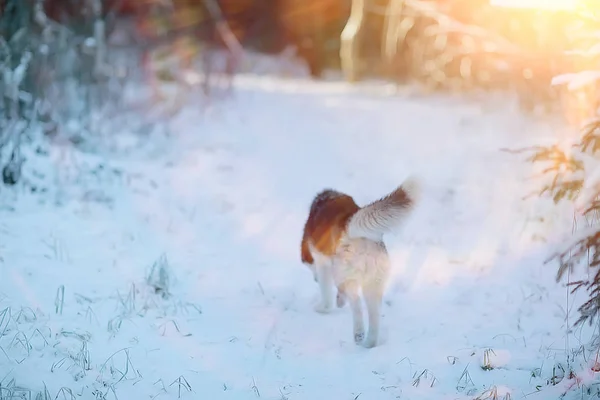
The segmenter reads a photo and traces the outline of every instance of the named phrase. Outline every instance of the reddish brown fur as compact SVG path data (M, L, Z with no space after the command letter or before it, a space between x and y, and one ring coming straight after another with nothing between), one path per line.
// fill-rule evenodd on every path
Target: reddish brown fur
M314 260L309 249L309 242L314 249L325 255L330 256L336 252L338 244L345 230L349 220L360 208L354 201L352 197L332 190L324 190L316 196L312 203L309 215L305 225L301 246L301 258L303 263L312 264Z

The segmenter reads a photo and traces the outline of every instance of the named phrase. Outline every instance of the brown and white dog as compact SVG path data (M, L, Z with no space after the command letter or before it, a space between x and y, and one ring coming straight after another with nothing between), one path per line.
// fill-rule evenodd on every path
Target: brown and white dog
M353 332L355 342L369 348L373 347L378 343L380 312L383 294L390 272L390 261L383 239L383 234L391 231L402 223L413 209L419 192L418 182L414 178L410 178L390 194L362 208L357 205L352 197L331 189L322 190L313 200L305 226L301 246L301 260L312 270L314 277L320 288L321 300L315 307L316 312L325 313L332 309L332 286L337 286L337 307L343 307L348 298L353 316ZM369 330L365 336L360 294L361 288L368 314Z

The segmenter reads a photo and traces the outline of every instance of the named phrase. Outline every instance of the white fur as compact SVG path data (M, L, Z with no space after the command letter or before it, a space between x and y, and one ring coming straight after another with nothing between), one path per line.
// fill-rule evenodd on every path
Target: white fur
M376 346L379 338L381 306L384 292L390 273L390 261L385 245L381 242L376 242L363 238L356 239L344 238L341 242L333 262L332 276L336 286L344 285L344 294L348 298L353 317L353 331L355 342L360 343L365 347L370 348ZM364 299L367 311L369 328L366 338L364 334L363 318L360 300L360 291Z
M333 295L332 291L334 282L332 272L333 259L320 253L309 243L309 249L313 257L314 261L312 265L315 280L319 285L320 295L321 293L320 302L313 308L320 313L328 313L333 307Z
M353 318L353 334L355 342L369 348L376 346L379 337L380 313L383 294L390 272L390 265L389 258L385 245L381 242L376 242L363 238L356 239L345 237L341 240L337 253L333 257L329 257L318 252L311 246L310 250L314 258L321 295L321 301L314 309L319 312L324 313L332 310L332 285L338 287L343 284L344 288L344 295L348 297ZM365 333L360 295L361 291L367 308L369 329L365 338Z
M403 223L414 207L420 193L420 187L417 179L413 177L408 177L400 187L407 195L411 200L410 204L403 206L392 205L389 198L384 198L376 201L360 209L350 220L347 229L347 236L354 238L366 238L377 242L382 241L383 235L393 230Z

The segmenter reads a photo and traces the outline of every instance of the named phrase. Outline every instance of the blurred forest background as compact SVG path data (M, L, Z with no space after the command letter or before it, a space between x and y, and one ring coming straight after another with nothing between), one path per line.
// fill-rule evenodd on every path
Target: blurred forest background
M593 13L563 10L554 11L493 6L488 0L0 0L0 165L5 186L18 183L27 151L43 152L39 143L58 143L89 150L104 146L121 130L146 134L178 111L191 90L209 100L232 91L235 74L257 72L261 53L282 60L297 60L314 79L325 79L336 72L350 82L379 77L399 84L416 83L427 91L462 92L503 91L517 96L524 111L561 113L569 124L576 126L596 115L597 99L595 79L589 79L575 89L551 84L554 77L590 69L598 61L596 19Z
M34 120L43 122L42 134L81 143L103 130L94 119L106 119L106 112L125 111L123 89L125 83L142 82L153 89L149 99L161 100L161 82L168 81L184 86L190 82L189 72L193 70L206 95L223 75L228 85L235 73L253 71L252 53L287 54L299 59L314 78L323 77L323 71L343 68L344 76L351 81L371 77L390 79L400 83L417 81L430 90L466 91L475 89L511 91L518 94L525 109L544 108L549 109L568 101L568 119L575 124L590 113L590 92L560 97L560 88L550 85L553 76L585 69L596 61L587 54L564 51L585 47L595 37L585 34L595 23L568 11L547 11L495 7L486 0L92 0L0 0L0 90L3 94L0 112L0 148L17 149L23 141L22 135ZM579 104L584 95L586 106Z

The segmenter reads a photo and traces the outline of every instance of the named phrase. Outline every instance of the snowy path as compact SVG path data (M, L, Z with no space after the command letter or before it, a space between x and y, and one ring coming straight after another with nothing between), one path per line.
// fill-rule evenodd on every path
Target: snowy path
M541 265L549 246L535 238L568 227L561 216L537 225L530 222L539 214L549 217L537 202L524 203L519 199L537 187L527 179L533 170L516 155L500 151L552 140L550 128L532 122L505 107L494 107L439 97L391 97L373 90L352 90L339 83L280 82L264 79L241 81L235 98L203 116L192 105L174 122L167 154L150 161L129 160L126 165L154 181L137 180L125 189L108 188L117 195L114 208L78 200L61 207L36 205L32 199L19 201L14 211L0 211L0 295L0 310L10 310L11 318L0 318L0 348L0 384L14 378L19 385L41 390L44 381L53 396L63 386L89 400L102 393L108 399L176 398L215 399L471 399L497 385L500 398L507 390L515 400L543 388L527 399L549 398L561 389L545 387L556 361L565 360L565 347L578 347L579 343L565 343L565 288L553 282L554 267ZM370 350L354 346L349 312L346 308L324 317L311 310L317 291L310 274L299 262L300 234L311 199L320 188L333 187L351 194L360 205L388 192L411 173L418 173L425 185L422 204L401 233L387 238L395 271L383 312L383 345ZM171 269L171 298L164 300L150 291L144 280L151 264L165 253ZM481 369L489 355L491 371Z

